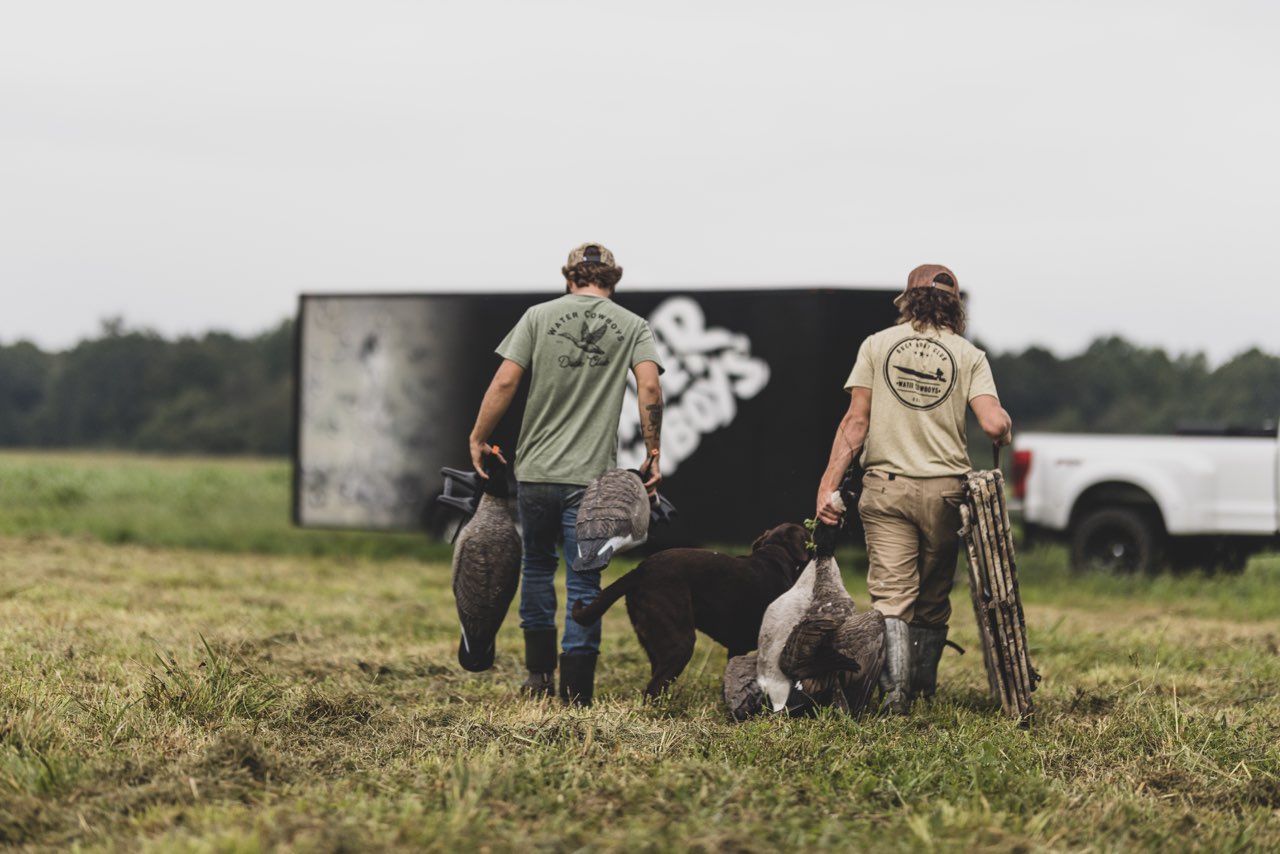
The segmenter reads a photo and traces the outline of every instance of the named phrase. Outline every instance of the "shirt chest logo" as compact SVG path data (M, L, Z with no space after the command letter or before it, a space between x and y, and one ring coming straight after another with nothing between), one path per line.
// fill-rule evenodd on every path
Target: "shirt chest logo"
M900 403L914 410L930 410L944 402L954 389L956 378L956 360L950 351L939 341L923 337L909 337L895 344L888 352L884 366L885 382Z

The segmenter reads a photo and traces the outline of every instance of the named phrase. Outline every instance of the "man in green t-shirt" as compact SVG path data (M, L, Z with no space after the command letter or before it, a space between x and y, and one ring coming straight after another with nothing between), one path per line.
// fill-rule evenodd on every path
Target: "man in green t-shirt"
M868 559L868 587L873 607L886 617L886 676L881 677L889 710L904 714L914 694L933 696L937 666L946 639L959 542L959 505L963 497L964 476L970 469L965 426L966 408L972 409L982 430L996 443L1009 444L1012 420L999 403L987 356L964 338L965 312L955 275L942 265L922 265L910 273L906 290L894 300L901 313L897 324L864 339L845 389L851 393L851 404L839 427L817 495L817 519L827 524L839 524L841 514L829 499L857 453L865 473L858 508L866 536Z
M517 502L523 540L520 616L524 635L528 677L521 688L533 696L553 695L556 664L556 542L562 538L566 570L566 615L560 667L560 698L590 706L600 639L600 623L582 628L570 616L575 603L593 601L600 592L600 572L577 572L571 567L577 555L575 531L578 507L586 486L605 470L616 466L618 430L628 371L635 375L641 426L648 455L642 470L651 496L660 481L660 439L663 405L659 374L663 371L647 321L613 302L611 298L623 272L608 249L598 244L583 244L571 252L565 267L566 295L529 308L495 350L503 359L485 395L469 441L473 466L483 478L483 457L496 451L488 442L527 371L530 375L529 391L516 449Z

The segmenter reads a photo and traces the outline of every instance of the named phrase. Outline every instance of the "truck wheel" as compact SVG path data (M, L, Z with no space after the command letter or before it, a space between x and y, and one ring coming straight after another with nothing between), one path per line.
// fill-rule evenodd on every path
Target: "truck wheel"
M1101 570L1119 574L1153 573L1161 566L1163 547L1163 535L1148 517L1136 510L1118 507L1105 507L1087 512L1076 525L1071 538L1071 567L1078 571Z

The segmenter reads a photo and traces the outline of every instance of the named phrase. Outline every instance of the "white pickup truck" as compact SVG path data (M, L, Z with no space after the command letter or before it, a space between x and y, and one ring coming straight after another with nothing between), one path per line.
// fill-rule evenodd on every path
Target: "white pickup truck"
M1167 565L1173 568L1240 571L1251 553L1280 545L1280 444L1274 424L1258 429L1191 427L1169 436L1026 433L1014 438L1013 485L1029 543L1046 537L1068 541L1073 568L1102 567L1121 572L1152 572Z

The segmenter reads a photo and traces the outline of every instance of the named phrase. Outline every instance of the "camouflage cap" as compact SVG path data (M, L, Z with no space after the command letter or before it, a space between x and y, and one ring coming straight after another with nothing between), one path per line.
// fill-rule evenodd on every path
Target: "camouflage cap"
M910 272L907 285L903 292L895 298L894 304L900 306L908 291L918 288L936 288L958 298L960 294L958 279L950 269L942 265L934 264L925 264L917 267Z
M601 244L595 243L585 243L570 251L566 267L571 268L581 263L598 263L610 268L617 268L613 254Z

